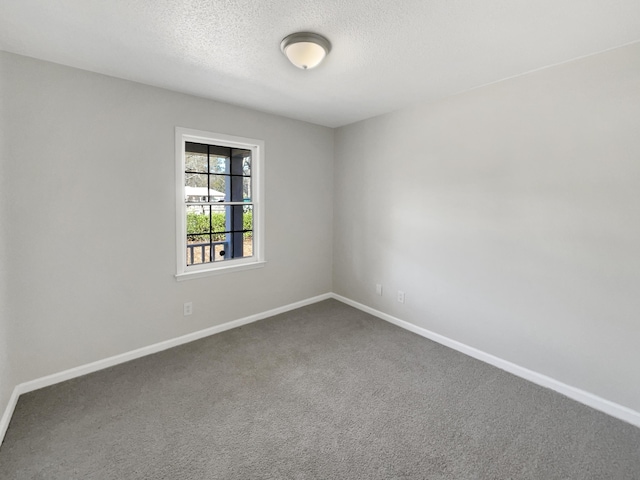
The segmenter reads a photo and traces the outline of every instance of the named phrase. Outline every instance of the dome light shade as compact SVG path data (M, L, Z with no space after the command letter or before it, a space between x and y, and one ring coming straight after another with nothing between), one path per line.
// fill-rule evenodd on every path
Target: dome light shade
M281 50L296 67L303 69L311 69L319 65L331 49L331 44L327 39L317 34L306 32L298 32L290 35L284 38L281 43Z

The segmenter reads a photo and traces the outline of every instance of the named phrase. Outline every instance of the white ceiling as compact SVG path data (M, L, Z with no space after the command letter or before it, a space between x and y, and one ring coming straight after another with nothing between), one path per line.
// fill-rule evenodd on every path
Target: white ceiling
M107 0L0 0L0 49L131 80L333 127L339 126L406 106L417 101L431 101L491 82L640 40L640 0ZM313 31L327 36L334 46L326 62L313 71L302 71L290 65L279 49L281 39L294 31Z

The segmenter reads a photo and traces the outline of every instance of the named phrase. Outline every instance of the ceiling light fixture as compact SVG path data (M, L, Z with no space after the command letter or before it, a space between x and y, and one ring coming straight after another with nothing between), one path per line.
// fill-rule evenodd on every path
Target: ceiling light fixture
M281 50L296 67L303 69L311 69L319 65L331 49L331 43L324 37L315 33L305 32L299 32L286 36L281 43Z

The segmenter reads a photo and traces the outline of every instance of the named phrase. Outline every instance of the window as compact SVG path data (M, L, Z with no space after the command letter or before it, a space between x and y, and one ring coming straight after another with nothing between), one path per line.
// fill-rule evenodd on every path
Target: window
M264 265L262 185L264 145L263 141L186 129L177 127L176 131L177 275L178 280L244 269L260 267Z

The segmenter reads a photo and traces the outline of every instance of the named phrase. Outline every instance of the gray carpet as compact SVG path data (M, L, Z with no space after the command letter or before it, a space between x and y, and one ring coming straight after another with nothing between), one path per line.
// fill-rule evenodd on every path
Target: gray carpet
M21 396L0 454L0 479L538 479L640 479L640 430L566 398L408 332L338 302L330 300Z

